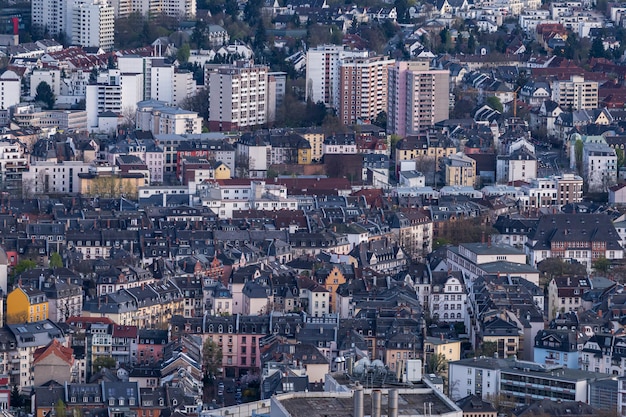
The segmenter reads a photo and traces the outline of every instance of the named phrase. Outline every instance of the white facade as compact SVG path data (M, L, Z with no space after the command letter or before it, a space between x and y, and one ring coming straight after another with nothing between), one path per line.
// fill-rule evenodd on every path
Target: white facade
M312 317L323 317L330 312L329 291L322 287L321 285L310 290L307 290L308 294L308 313Z
M606 192L609 188L617 183L617 156L615 150L607 145L598 143L585 143L583 149L583 156L582 161L584 174L584 178L586 178L589 191L595 191Z
M71 2L63 0L31 0L31 19L33 27L34 28L42 33L46 31L54 37L60 33L68 33L67 9L71 9Z
M268 73L268 66L255 65L251 62L245 61L240 61L233 65L215 66L207 67L208 72L206 76L209 90L209 126L212 131L221 131L236 130L243 127L261 126L267 122L267 105L268 93L267 89Z
M67 34L71 36L72 43L85 47L99 47L106 51L112 50L114 45L114 9L108 4L106 0L74 0L71 12L71 26L71 32Z
M124 74L119 70L109 70L98 75L97 83L92 85L88 85L86 89L86 106L88 121L88 129L95 129L98 125L98 114L109 111L120 115L128 114L130 116L135 113L137 107L137 103L143 100L143 75L139 74Z
M154 134L197 134L201 133L202 127L202 120L197 113L165 105L165 103L152 100L138 103L138 107L136 121L136 126L138 130L150 131Z
M90 164L78 161L65 161L61 163L44 161L38 161L31 163L28 171L25 171L22 176L22 183L24 194L34 195L50 193L71 194L75 194L80 192L80 181L78 175L89 171Z
M368 57L368 51L347 51L343 46L331 45L322 45L308 50L306 57L306 98L311 100L316 103L323 102L326 106L331 107L338 108L340 99L340 66L342 59L350 57Z
M430 309L430 315L435 321L452 322L459 322L464 323L467 315L467 295L464 284L459 278L452 276L448 276L444 283L432 283L431 288L430 299L428 305Z
M585 81L583 76L572 76L570 80L558 80L553 82L551 86L552 92L552 100L556 102L563 109L571 108L574 110L586 110L598 108L598 82L594 81Z
M37 92L37 88L41 82L46 82L50 87L56 98L60 95L60 79L61 75L60 70L56 69L34 69L30 76L30 94L31 98L35 98Z
M14 71L6 70L0 77L0 110L8 109L11 107L20 103L20 97L21 81L19 76Z

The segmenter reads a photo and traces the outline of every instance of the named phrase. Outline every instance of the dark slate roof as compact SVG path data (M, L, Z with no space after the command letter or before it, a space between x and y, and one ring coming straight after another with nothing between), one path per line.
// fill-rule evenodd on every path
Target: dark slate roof
M606 250L621 250L620 239L618 234L609 217L605 214L550 214L541 217L537 226L529 235L529 239L537 242L531 245L534 250L550 250L552 241L589 242L607 242Z

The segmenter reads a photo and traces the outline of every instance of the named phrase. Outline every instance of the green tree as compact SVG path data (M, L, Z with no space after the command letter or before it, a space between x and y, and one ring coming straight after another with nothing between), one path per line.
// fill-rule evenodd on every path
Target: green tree
M582 167L583 151L584 145L581 139L577 139L575 143L575 158L577 171L579 175L582 175Z
M184 63L188 62L190 55L190 47L188 43L184 43L178 50L177 53L177 59L180 63Z
M598 272L606 273L610 269L611 263L612 262L604 257L600 257L593 262L593 269Z
M624 166L625 160L626 162L624 150L620 149L621 148L616 148L616 152L618 169Z
M373 121L374 125L378 126L386 130L387 126L387 114L385 111L381 111L376 117L377 118Z
M499 111L501 114L503 111L503 106L499 98L495 96L490 96L486 98L485 103L490 107L495 110Z
M222 365L222 360L223 356L221 347L211 339L207 339L203 345L202 354L202 363L205 381L212 384L213 380L217 376Z
M40 102L45 105L47 109L51 109L54 107L56 99L54 94L50 86L47 82L43 81L38 84L36 91L35 101Z
M62 399L58 399L54 407L55 413L56 413L56 417L66 417L66 408L65 404Z
M494 357L494 356L497 351L497 342L482 342L477 351L477 353L481 356L490 357Z
M54 252L50 255L49 264L50 268L59 268L63 267L63 260L61 256L58 252Z
M24 404L24 400L17 385L13 385L10 395L10 403L12 407L21 408Z
M116 362L114 358L110 356L99 356L93 361L92 365L93 373L97 373L98 372L103 368L111 369L115 369L116 367Z
M602 38L600 36L596 36L593 40L591 44L591 48L589 53L590 57L601 58L606 56L606 52L604 47Z
M28 270L36 268L37 266L36 262L32 260L28 259L24 259L19 261L13 270L14 275L18 275Z
M467 48L469 54L473 54L475 52L476 44L476 40L473 34L470 34L468 39Z
M447 361L445 355L440 353L438 354L431 354L428 358L426 362L426 366L429 373L432 373L438 375L446 371L447 369Z

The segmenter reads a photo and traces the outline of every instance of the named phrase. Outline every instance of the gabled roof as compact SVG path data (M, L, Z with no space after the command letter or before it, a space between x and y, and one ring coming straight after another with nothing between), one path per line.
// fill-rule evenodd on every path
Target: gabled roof
M56 356L65 362L69 365L73 365L73 349L63 346L57 339L53 339L47 346L36 349L33 355L33 365L37 364L47 357L51 355Z

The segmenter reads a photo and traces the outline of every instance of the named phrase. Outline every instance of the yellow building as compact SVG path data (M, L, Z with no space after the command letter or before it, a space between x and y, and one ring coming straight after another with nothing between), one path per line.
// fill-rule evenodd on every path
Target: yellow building
M521 354L520 349L520 329L517 324L504 318L494 316L482 324L482 343L495 343L495 347L499 358L506 358Z
M330 313L334 313L338 310L338 306L335 304L338 302L337 291L338 287L346 282L346 278L342 267L350 267L346 265L335 265L330 268L325 268L318 270L316 274L318 277L318 282L321 282L324 288L329 291L329 301Z
M311 154L311 150L310 146L305 148L303 147L298 149L298 164L302 165L306 165L311 164L312 160Z
M443 163L445 172L445 184L448 186L464 186L475 187L477 178L476 173L476 161L473 159L468 157L462 153L457 153L452 155L448 156L443 159Z
M424 340L424 358L427 362L430 357L434 355L443 355L448 362L453 361L457 361L461 359L461 342L458 340L451 340L443 338L433 337L426 337Z
M229 167L227 165L222 162L217 162L214 169L214 173L215 179L231 179L231 171Z
M7 324L18 324L28 322L34 322L48 319L49 309L48 301L46 295L42 291L28 287L18 287L7 295Z
M417 170L425 170L421 165L425 162L431 162L436 170L442 158L452 155L457 152L456 146L444 140L437 139L433 139L423 136L408 136L397 143L395 150L395 158L397 170L401 161L416 160L418 164Z
M81 194L91 197L98 196L108 198L118 198L122 196L133 198L137 198L138 194L138 188L144 186L149 185L144 175L140 173L104 174L97 175L90 173L82 173L78 175L79 177Z
M309 161L318 161L322 159L323 153L323 144L325 136L321 128L306 128L308 129L296 130L303 138L307 140L311 147L310 152L310 156Z

